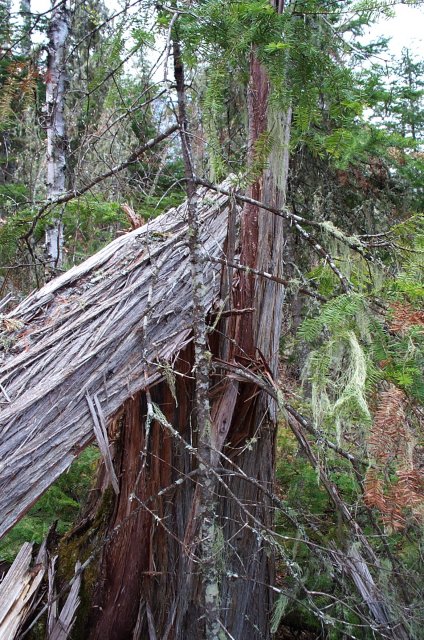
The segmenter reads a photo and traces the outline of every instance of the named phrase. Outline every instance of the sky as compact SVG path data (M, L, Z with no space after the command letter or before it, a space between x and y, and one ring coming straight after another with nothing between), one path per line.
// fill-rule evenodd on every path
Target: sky
M369 30L369 38L373 39L381 35L391 37L390 49L393 54L398 56L403 48L406 47L412 50L416 57L424 57L424 6L420 7L413 7L409 5L399 3L395 7L396 17L387 19L383 18ZM48 11L51 5L50 0L32 0L32 10L35 12L41 12ZM105 0L105 4L111 9L115 9L119 6L117 0Z
M396 17L387 19L385 18L380 19L369 31L368 35L369 39L375 39L379 36L391 37L390 48L392 54L398 56L403 48L408 48L413 52L413 57L424 58L424 7L414 7L403 4L400 4L395 7Z

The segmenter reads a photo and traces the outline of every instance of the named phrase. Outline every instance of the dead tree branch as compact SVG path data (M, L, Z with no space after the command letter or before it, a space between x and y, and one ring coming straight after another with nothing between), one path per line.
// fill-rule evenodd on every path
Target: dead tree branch
M29 238L33 232L37 223L43 216L47 212L55 206L66 203L81 196L98 184L124 170L137 161L142 154L159 144L178 130L179 126L176 124L170 127L165 131L149 141L145 144L137 148L126 160L93 179L92 181L81 187L49 201L39 209L33 220L30 228L23 236L24 239Z

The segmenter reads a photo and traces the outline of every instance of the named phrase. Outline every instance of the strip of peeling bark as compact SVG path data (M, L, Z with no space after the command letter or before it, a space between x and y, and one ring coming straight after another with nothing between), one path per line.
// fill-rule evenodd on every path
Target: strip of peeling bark
M59 614L58 609L57 596L55 586L55 579L56 571L55 567L57 556L55 556L50 560L48 572L48 583L49 587L48 598L49 608L48 606L47 629L47 640L67 640L71 634L75 621L76 612L80 604L80 599L79 595L81 584L81 564L78 560L75 566L75 575L68 595Z
M21 548L12 565L0 585L0 640L13 640L25 621L44 575L46 562L45 547L41 548L36 560L33 566L33 544L26 542Z

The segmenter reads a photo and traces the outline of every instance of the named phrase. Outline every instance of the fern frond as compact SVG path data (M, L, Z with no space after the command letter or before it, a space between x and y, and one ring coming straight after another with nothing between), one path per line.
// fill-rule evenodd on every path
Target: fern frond
M383 464L390 460L400 456L403 464L407 463L405 456L408 450L407 443L410 439L411 435L407 433L406 420L404 409L406 401L406 395L392 384L389 389L381 393L379 403L374 419L370 435L368 439L368 449L370 457L375 460L378 464Z
M378 509L382 513L386 513L386 500L384 494L384 489L382 480L378 476L378 474L374 468L369 468L364 481L364 502L369 507Z
M414 439L405 414L406 395L392 384L389 389L381 393L371 432L368 441L369 456L375 460L375 466L369 469L366 475L364 485L364 501L367 506L377 509L381 514L383 523L388 527L394 530L401 530L405 527L408 513L417 519L422 520L424 515L424 478L421 472L414 468L413 452L414 446ZM396 466L395 476L390 479L388 471L389 465Z

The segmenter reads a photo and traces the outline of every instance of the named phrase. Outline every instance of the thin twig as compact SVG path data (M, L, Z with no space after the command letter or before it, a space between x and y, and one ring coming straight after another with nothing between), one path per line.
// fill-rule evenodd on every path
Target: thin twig
M31 236L37 223L46 211L57 205L66 203L82 195L104 180L113 176L125 169L137 161L140 155L152 148L167 138L179 129L179 125L175 124L170 127L165 131L138 148L123 162L104 173L99 175L90 182L82 187L76 189L48 202L43 206L39 210L35 216L29 230L22 238L27 239Z
M220 258L210 258L211 261L238 270L252 273L256 275L285 286L288 287L292 284L294 284L293 281L276 276L267 272L260 271L249 266L240 264L235 262L230 262L226 259ZM296 291L312 297L322 302L327 302L327 298L316 292L304 287L298 287Z

